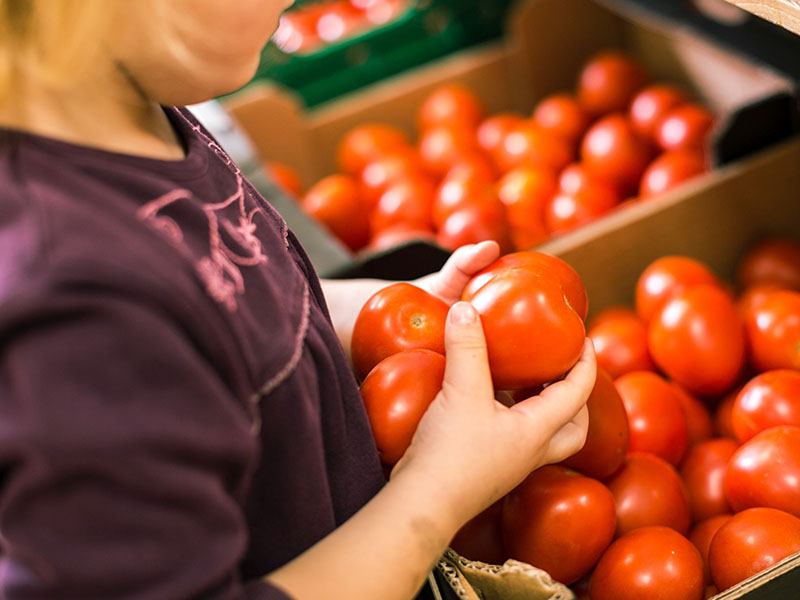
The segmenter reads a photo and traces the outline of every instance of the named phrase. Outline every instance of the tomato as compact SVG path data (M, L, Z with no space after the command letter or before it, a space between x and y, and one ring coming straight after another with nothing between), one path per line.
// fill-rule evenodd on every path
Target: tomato
M479 162L459 163L450 169L436 190L433 203L433 223L439 228L448 216L457 210L476 203L480 204L487 203L492 204L498 216L505 210L491 191L492 175L484 170L485 165L479 166Z
M393 151L398 151L409 146L409 141L406 135L399 129L391 126L380 124L364 124L350 130L340 142L337 148L337 162L341 171L358 177L367 164Z
M734 511L740 511L750 507L763 506L784 510L800 517L800 427L792 426L780 426L762 431L740 446L730 459L727 470L725 484L727 497Z
M684 104L688 101L683 92L671 85L656 84L644 88L636 94L630 105L628 115L634 129L638 135L647 140L655 142L655 133L657 125L670 110Z
M547 270L543 260L538 267L531 268L530 264L499 270L472 294L465 289L463 298L471 302L481 317L487 344L490 367L495 387L499 389L515 389L539 384L554 380L571 368L580 356L584 342L585 332L582 316L574 309L566 295L566 289L555 270Z
M615 378L632 371L655 371L655 366L650 357L647 345L647 332L645 323L638 316L635 312L629 309L611 309L611 312L603 311L595 317L593 325L588 328L587 335L593 342L597 358L598 365L608 371L611 376Z
M499 500L465 524L456 534L449 546L462 556L471 560L484 562L488 564L503 564L508 557L502 538L502 516L503 500Z
M729 513L725 514L720 514L706 519L696 524L690 533L689 540L699 549L704 565L704 578L707 585L712 582L708 561L708 556L711 543L713 537L722 525L726 523L733 515Z
M636 135L627 119L622 114L612 114L597 121L588 131L582 140L581 149L581 158L587 169L598 177L607 179L626 192L638 189L640 179L651 160L652 153L648 144Z
M754 246L744 256L737 267L737 283L744 288L754 284L767 282L777 284L789 289L800 290L800 244L788 239L773 238L764 241Z
M408 0L372 0L365 9L365 15L367 20L372 24L381 26L386 24L403 13L408 10Z
M440 86L424 99L419 108L417 116L417 126L419 131L425 131L431 128L442 125L452 125L474 129L478 126L485 114L485 110L481 102L473 91L461 84L452 83Z
M597 188L586 187L572 194L564 192L559 192L548 201L545 207L545 222L549 233L558 234L567 232L589 223L608 212L616 206L619 200L615 193L610 193L607 186L603 185Z
M477 291L497 274L506 270L520 268L529 269L537 273L544 273L551 274L557 277L561 284L569 304L584 320L588 312L588 299L584 285L578 273L565 261L555 256L540 252L532 251L520 251L502 256L493 263L475 274L465 287L462 297L463 300L470 301Z
M558 184L560 190L568 194L575 194L587 188L596 188L602 186L607 190L605 194L617 197L618 201L622 199L618 189L608 180L591 172L581 163L572 163L563 169L560 175Z
M800 519L788 513L771 508L760 507L749 509L735 515L718 530L711 542L709 553L709 562L711 574L716 587L723 591L777 563L784 558L800 551Z
M690 448L680 468L680 474L686 486L688 494L692 518L696 522L720 514L732 512L726 497L724 488L725 478L728 461L738 447L736 442L727 438L719 438L699 442Z
M420 135L417 147L423 165L430 174L436 177L444 177L451 168L466 157L477 152L474 135L470 129L453 125L439 125L426 130Z
M373 368L361 384L361 394L382 464L389 469L398 462L408 448L418 425L428 407L442 388L446 360L443 355L427 350L411 350L396 353L384 359Z
M745 319L745 325L752 363L759 371L787 368L800 370L800 292L788 291L778 291L768 294L763 300Z
M614 496L617 509L617 523L616 536L622 536L639 527L658 525L669 527L684 535L688 533L690 522L690 510L687 492L681 479L674 467L663 459L653 454L644 452L630 452L619 470L607 480L606 484Z
M684 182L701 174L706 171L705 158L701 152L694 150L676 150L663 153L650 164L642 175L639 187L639 194L641 198L648 198L662 194L678 186Z
M287 164L275 161L269 161L266 165L265 169L269 177L282 189L290 195L294 197L299 198L303 196L303 186L298 172Z
M544 207L557 188L556 174L551 170L541 166L523 165L508 172L497 182L497 195L505 208L513 244L517 250L525 250L545 240L548 236L544 221Z
M665 256L654 261L644 270L637 281L635 295L636 311L645 321L649 321L665 301L678 292L695 285L704 284L717 284L718 280L710 270L700 261L684 256Z
M441 246L450 250L454 250L461 246L488 240L494 240L499 244L502 252L509 251L511 244L507 225L502 207L491 192L487 190L485 197L479 200L452 212L442 223L437 233L436 241Z
M743 319L747 320L768 296L773 292L787 289L779 284L768 282L763 282L761 283L755 283L745 288L737 300L737 307Z
M688 446L711 438L713 434L713 425L710 412L706 405L685 390L678 384L672 383L673 388L676 393L687 420Z
M725 392L736 382L745 364L745 338L743 324L735 305L729 295L718 287L710 285L697 285L679 292L664 304L648 325L648 343L653 360L664 372L689 391L702 395L713 395Z
M379 252L409 242L417 240L422 240L432 244L435 243L435 234L429 229L421 228L417 225L405 223L396 223L374 234L365 250L372 252Z
M577 84L577 92L580 103L590 114L597 116L607 113L626 110L633 97L647 83L647 76L643 68L631 57L621 52L615 51L609 51L595 55L585 64L580 73Z
M284 13L280 18L278 27L271 38L274 42L284 53L291 54L309 51L320 45L320 41L317 35L314 27L315 19L313 21L300 14L300 11L293 11L290 13Z
M365 203L361 197L356 180L346 175L331 175L317 182L307 193L302 200L301 206L305 213L318 220L347 246L352 250L356 251L363 247L369 241L369 221Z
M427 177L410 177L397 181L387 188L370 214L370 228L373 235L382 230L398 223L405 223L425 229L433 229L432 214L435 189L433 184Z
M501 113L486 118L479 126L476 133L477 143L480 148L491 158L495 167L499 170L503 170L500 162L501 158L500 155L505 137L510 132L523 122L523 118L520 115L512 113Z
M417 178L424 177L424 171L418 155L410 148L404 148L400 150L394 150L366 164L360 175L360 181L362 196L371 208L376 205L380 197L386 189L399 180L411 177Z
M405 350L425 349L444 354L444 328L449 307L444 301L409 283L399 282L384 287L370 297L361 309L354 324L351 344L353 364L357 375L362 379L378 362L391 355Z
M497 153L497 159L502 172L506 172L518 166L526 164L536 165L559 171L569 164L574 158L574 152L571 144L560 137L542 128L530 121L523 121L516 126L504 137L503 142Z
M731 418L732 426L738 440L744 442L763 430L780 425L800 426L800 372L787 369L767 371L755 377L745 385L739 393L733 405Z
M629 448L629 427L624 405L611 377L607 372L599 367L593 390L587 402L589 421L587 436L583 448L577 453L563 461L564 465L578 471L587 476L602 479L611 475L622 465Z
M740 388L735 388L724 396L717 406L714 413L714 431L717 436L736 439L732 424L732 409Z
M365 25L364 14L346 1L338 1L324 4L316 24L316 31L320 39L326 42L331 43L350 37Z
M613 543L603 555L595 568L590 585L591 600L703 600L705 589L702 558L696 547L682 535L667 527L643 527L626 535Z
M695 104L684 104L673 109L667 113L659 123L656 130L656 141L663 150L684 150L693 149L702 151L706 147L713 124L714 119L710 112L703 107Z
M547 571L556 580L568 585L576 581L590 570L613 539L615 526L615 511L614 500L608 489L600 482L559 465L548 465L535 470L516 488L507 495L503 507L502 522L504 543L511 557Z
M575 145L582 136L590 124L589 116L573 95L561 93L548 96L541 100L533 110L532 121L545 130L549 131Z

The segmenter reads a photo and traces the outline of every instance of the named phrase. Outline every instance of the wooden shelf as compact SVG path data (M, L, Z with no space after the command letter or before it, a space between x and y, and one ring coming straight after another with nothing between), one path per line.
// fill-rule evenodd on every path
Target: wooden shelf
M800 1L796 0L725 0L729 3L778 25L796 34L800 34Z

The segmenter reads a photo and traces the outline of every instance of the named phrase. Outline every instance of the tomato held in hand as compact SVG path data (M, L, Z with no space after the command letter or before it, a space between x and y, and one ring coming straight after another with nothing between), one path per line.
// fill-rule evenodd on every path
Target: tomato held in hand
M615 51L610 51L595 55L585 64L580 73L577 84L578 99L583 107L593 116L599 116L607 113L626 110L633 97L647 83L647 76L643 68L631 57L621 52Z
M510 557L545 570L556 580L566 584L573 583L589 571L613 539L615 524L615 510L613 497L607 488L597 480L582 476L562 466L548 465L535 470L516 488L509 493L504 502L502 520L504 541Z
M653 261L642 273L637 281L635 295L636 311L645 321L649 321L665 302L679 291L695 285L704 284L716 285L718 281L714 274L701 262L693 258L682 256L666 256Z
M543 99L538 103L533 112L532 119L534 123L573 144L578 142L590 124L590 117L576 99L568 94L554 94Z
M361 309L355 321L351 342L353 363L357 376L362 378L379 362L391 355L405 350L425 349L444 354L444 328L449 307L442 300L411 284L402 282L392 284L380 290L370 297Z
M687 98L682 91L671 85L657 84L646 87L636 94L630 105L629 112L629 118L637 134L648 141L655 142L656 127L669 111L687 102Z
M632 310L611 309L611 312L604 311L595 316L594 323L588 330L587 335L593 340L598 366L608 371L611 376L616 378L633 371L655 371L655 366L650 358L647 342L647 332L646 325L638 315Z
M675 390L672 385L655 373L647 371L635 371L625 374L616 380L615 384L624 404L630 427L630 450L648 452L652 453L675 465L679 463L685 452L688 442L687 420Z
M316 183L307 193L302 200L301 206L304 212L318 220L350 249L356 251L365 246L369 239L369 224L367 208L362 198L356 181L349 176L337 174L326 177Z
M468 559L498 565L503 564L508 557L502 538L502 516L503 500L499 500L465 524L456 534L449 546L462 556Z
M800 372L787 369L767 371L750 380L742 389L735 400L731 416L733 429L739 442L746 441L758 433L775 426L785 425L800 426Z
M708 560L709 551L712 539L721 526L728 522L733 515L731 513L727 513L708 518L698 523L690 532L689 539L699 549L704 565L704 576L706 584L710 584L713 582L710 571Z
M743 289L757 283L772 283L793 290L800 291L800 244L789 239L769 239L758 244L749 250L742 259L737 270L737 281Z
M659 123L656 130L656 140L659 146L665 151L674 150L704 150L713 125L713 117L709 111L703 107L695 104L684 104L668 112Z
M587 476L602 479L612 475L622 464L629 449L629 427L624 405L611 377L602 368L598 368L595 385L587 402L587 408L589 416L589 424L585 444L579 452L564 460L562 464Z
M701 152L694 150L682 150L663 153L650 164L642 175L639 187L639 194L641 198L650 198L667 192L678 186L685 181L693 178L705 172L706 168L705 159Z
M780 509L800 517L800 427L790 426L778 426L761 432L740 446L730 458L725 478L726 495L734 511L738 512L747 508L760 506Z
M733 512L725 494L725 478L728 461L737 448L736 442L727 438L719 438L700 442L690 448L680 468L680 474L686 486L690 504L690 508L693 521L700 521L716 515Z
M644 527L628 534L614 542L603 555L595 568L590 585L591 600L703 600L705 590L702 559L696 547L682 535L667 527Z
M620 114L612 114L598 121L588 130L581 143L581 158L587 169L598 177L607 179L626 193L637 190L640 179L651 160L652 152L648 144L638 137L625 117Z
M723 591L756 574L800 550L800 519L783 511L770 508L757 507L740 512L722 525L712 539L709 551L709 563L711 575L717 588Z
M477 127L483 118L485 110L481 102L473 91L464 85L453 83L443 85L434 90L421 104L417 114L417 128L421 132L440 125L453 125L473 129Z
M745 319L745 326L753 365L760 371L786 368L800 370L800 292L788 291L777 291L768 294Z
M409 146L409 141L406 135L397 128L381 124L364 124L350 130L340 142L337 148L337 163L342 171L357 177L367 164L382 157L389 152L401 150Z
M382 464L389 469L398 462L408 448L418 425L428 407L442 388L445 365L444 355L426 350L412 350L397 353L384 359L371 370L361 385L361 394Z
M658 525L669 527L684 535L688 533L690 522L690 511L687 493L683 483L674 467L663 459L653 454L641 452L631 452L627 456L621 468L607 480L606 484L614 496L617 509L617 523L616 536L621 536L639 527Z
M669 376L689 391L702 395L714 395L724 393L736 382L745 364L745 342L744 327L736 306L730 296L716 285L697 285L679 292L666 302L649 323L648 343L654 362Z

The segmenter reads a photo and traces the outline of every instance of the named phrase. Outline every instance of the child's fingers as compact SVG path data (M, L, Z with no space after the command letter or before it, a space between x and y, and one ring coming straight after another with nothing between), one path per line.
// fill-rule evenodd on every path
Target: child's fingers
M445 330L446 363L443 388L449 400L458 402L476 397L490 399L494 398L491 376L489 369L485 338L478 313L468 302L457 302L451 307Z

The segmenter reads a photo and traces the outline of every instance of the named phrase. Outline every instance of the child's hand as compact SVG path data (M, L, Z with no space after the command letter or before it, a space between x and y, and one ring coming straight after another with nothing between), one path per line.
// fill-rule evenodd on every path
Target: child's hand
M460 299L464 288L473 275L499 258L500 250L498 244L493 241L485 241L480 243L463 246L454 251L440 271L411 282L440 298L448 304L452 304Z
M547 387L540 395L529 398L509 408L495 400L483 333L477 313L469 303L458 302L450 309L445 336L447 359L443 388L429 408L418 427L409 450L392 472L393 478L410 480L410 484L425 486L446 508L445 512L454 520L449 525L456 530L466 521L512 489L533 470L543 465L560 461L578 451L584 443L588 424L588 416L585 405L595 381L596 365L593 347L588 339L580 359L564 379Z

